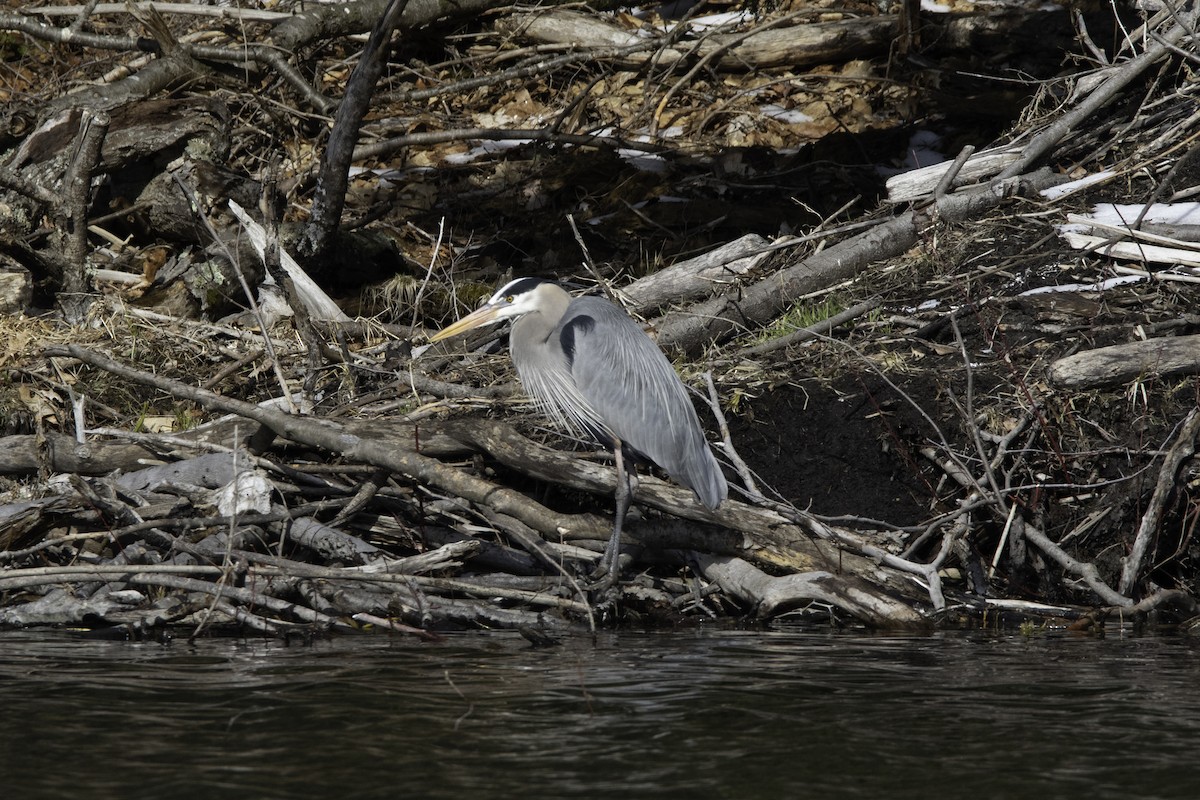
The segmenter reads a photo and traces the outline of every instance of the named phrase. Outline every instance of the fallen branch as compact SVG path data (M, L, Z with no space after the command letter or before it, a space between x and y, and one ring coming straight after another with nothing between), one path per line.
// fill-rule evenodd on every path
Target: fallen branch
M924 627L926 621L908 605L881 594L852 576L840 576L823 571L777 576L771 576L741 559L698 555L696 559L705 577L718 583L726 592L751 604L760 618L770 618L812 601L824 602L849 612L858 619L877 627L894 628L898 626Z
M1105 603L1112 606L1128 607L1133 605L1133 600L1114 590L1104 582L1094 564L1077 560L1068 554L1034 525L1026 524L1023 529L1026 538L1068 572L1082 579L1087 586Z
M908 211L855 237L836 243L790 267L737 291L662 317L658 324L660 345L695 354L711 341L723 339L733 333L763 326L789 308L798 297L848 279L877 262L900 255L916 244L923 231L935 221L960 222L993 209L1014 195L1028 195L1062 181L1061 177L1046 170L1034 174L995 182L986 186L968 188L934 201L927 209Z
M1178 472L1183 464L1195 454L1196 439L1200 432L1200 408L1193 408L1182 423L1176 440L1167 453L1159 473L1155 488L1146 511L1142 518L1129 555L1125 558L1118 589L1122 595L1130 596L1140 575L1152 539L1159 533L1164 509L1177 483Z
M1048 377L1053 384L1064 389L1088 389L1122 384L1138 380L1200 374L1200 335L1155 338L1088 350L1064 357L1052 363L1049 368Z

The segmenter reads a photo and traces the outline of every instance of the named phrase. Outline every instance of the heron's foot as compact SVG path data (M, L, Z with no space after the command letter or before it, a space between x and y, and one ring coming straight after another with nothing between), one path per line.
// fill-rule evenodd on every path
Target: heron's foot
M589 581L584 588L590 593L595 592L602 593L616 588L618 583L621 563L619 554L610 558L607 552L596 569L589 577Z
M610 583L606 576L588 585L587 590L589 603L598 620L603 619L615 618L618 608L618 602L621 596L621 587L614 582Z
M582 588L590 595L594 596L600 594L607 593L617 588L617 578L607 570L593 572L587 582L583 584Z

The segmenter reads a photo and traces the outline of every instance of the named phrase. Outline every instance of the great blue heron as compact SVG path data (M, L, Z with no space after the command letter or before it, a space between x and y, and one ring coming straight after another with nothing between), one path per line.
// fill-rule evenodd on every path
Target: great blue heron
M685 387L662 351L626 313L605 299L589 296L573 298L556 283L534 278L521 278L507 283L480 308L430 337L433 342L507 319L515 319L510 336L511 355L524 388L545 414L571 433L590 436L613 451L617 470L616 511L613 532L601 562L602 585L613 586L617 577L622 525L636 485L636 470L625 461L639 458L657 464L678 482L690 488L702 505L714 510L728 495L727 483L705 437Z

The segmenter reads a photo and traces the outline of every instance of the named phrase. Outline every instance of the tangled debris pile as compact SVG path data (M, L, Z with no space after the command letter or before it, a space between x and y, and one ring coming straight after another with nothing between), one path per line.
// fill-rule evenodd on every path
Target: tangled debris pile
M873 141L910 139L901 121L924 102L920 53L992 41L996 60L1019 58L1000 44L1047 10L895 18L866 7L781 3L756 13L735 3L702 3L682 21L546 7L526 13L481 0L456 4L360 2L375 13L346 19L321 6L288 13L190 6L168 18L137 6L147 40L125 37L129 8L77 7L73 34L51 23L66 6L0 16L9 74L0 178L1 259L14 288L7 300L2 469L10 478L0 517L0 624L116 626L129 635L233 627L270 634L378 626L422 635L451 625L505 626L537 632L614 620L670 622L726 616L800 614L883 627L1034 618L1090 627L1114 612L1188 620L1197 610L1193 447L1200 427L1195 302L1195 164L1194 11L1165 8L1143 23L1118 20L1109 51L1075 28L1088 53L1029 98L1021 121L993 148L895 177L885 198L867 172L826 163ZM712 513L676 485L645 475L627 528L626 563L617 603L596 608L581 579L599 559L610 528L614 475L603 454L571 453L527 415L494 331L461 346L426 349L423 332L471 303L510 270L557 277L575 276L581 252L589 279L616 291L705 395L737 493ZM85 63L78 48L146 49L157 58ZM365 123L353 114L373 62L384 75ZM401 29L390 65L373 60L387 20ZM242 237L234 212L261 207L261 231ZM18 314L31 303L57 307L65 324ZM899 32L909 60L888 61L885 44ZM221 12L239 18L237 32L196 16ZM514 421L458 412L469 406L513 412ZM338 157L360 165L338 191ZM365 50L352 38L382 22ZM104 77L68 93L68 80Z

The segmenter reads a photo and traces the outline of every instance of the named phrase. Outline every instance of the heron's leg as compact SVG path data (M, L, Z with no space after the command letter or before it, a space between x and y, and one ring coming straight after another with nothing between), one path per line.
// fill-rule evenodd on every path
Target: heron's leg
M619 572L620 540L624 520L633 498L633 493L637 483L636 472L631 472L626 469L622 445L618 443L614 450L617 478L615 497L616 505L612 535L607 545L598 571L600 579L595 588L610 588L616 584Z

